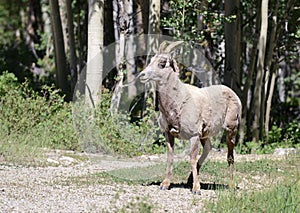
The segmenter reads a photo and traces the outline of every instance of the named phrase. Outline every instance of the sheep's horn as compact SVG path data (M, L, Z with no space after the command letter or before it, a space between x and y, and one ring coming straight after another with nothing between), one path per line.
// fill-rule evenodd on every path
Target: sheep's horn
M183 43L183 41L175 41L177 42L173 42L168 46L166 47L164 51L165 53L169 53L172 49L178 45Z
M167 42L168 41L163 41L160 45L158 51L158 53L162 53L165 46L166 46Z

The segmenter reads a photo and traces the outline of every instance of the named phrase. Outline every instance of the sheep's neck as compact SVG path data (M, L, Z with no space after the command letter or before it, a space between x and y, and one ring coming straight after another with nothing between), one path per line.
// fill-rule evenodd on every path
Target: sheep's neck
M158 85L158 99L160 111L164 114L169 124L170 125L175 128L178 129L180 128L180 122L179 124L181 114L182 102L182 97L184 97L184 94L181 94L183 90L181 88L182 83L179 79L176 73L171 73L171 74L167 76L165 80L162 84Z

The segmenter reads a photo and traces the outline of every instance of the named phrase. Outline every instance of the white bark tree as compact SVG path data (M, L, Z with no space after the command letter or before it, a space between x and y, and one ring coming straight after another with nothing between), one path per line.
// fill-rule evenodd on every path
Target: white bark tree
M104 16L104 0L89 0L88 26L88 52L87 61L86 80L85 97L86 103L90 106L94 106L100 102L101 91L103 70L103 57L102 53L103 47L103 37L104 29L103 31L104 22L103 24Z
M275 10L273 13L272 21L271 23L272 25L269 38L268 41L269 41L268 50L266 57L265 65L266 69L265 82L265 87L263 97L263 106L261 107L265 107L264 106L266 101L266 108L264 108L263 113L264 115L265 113L265 120L264 127L265 135L268 136L271 107L271 103L273 95L275 85L276 75L276 71L275 69L271 70L271 66L274 60L273 59L274 52L275 46L277 42L276 40L277 26L277 16L279 5L279 0L276 4Z
M132 82L135 78L134 74L136 69L135 60L136 45L134 41L134 32L133 13L133 1L129 0L127 4L126 5L126 10L129 17L129 25L127 42L126 47L126 64L127 78L127 82ZM135 84L130 84L128 87L128 97L130 100L134 98L137 94L137 90Z
M258 141L260 136L261 129L259 129L264 127L260 126L262 122L261 121L261 114L262 96L262 92L264 73L265 52L266 52L267 31L268 27L268 0L262 0L261 7L261 26L259 42L258 48L259 52L258 55L257 70L257 74L255 83L254 96L254 108L255 112L254 119L252 127L253 127L253 141Z
M157 52L159 45L159 41L157 36L151 36L151 34L156 35L160 34L160 0L150 0L149 5L149 17L148 34L150 34L150 36L148 36L148 55L152 54ZM149 58L147 61L150 60Z
M128 30L128 20L129 22L128 15L126 9L126 1L122 0L119 0L114 2L114 9L118 10L114 12L114 18L115 32L116 38L119 38L119 41L116 42L116 67L118 72L117 75L117 80L111 102L111 106L110 107L111 113L116 113L118 110L121 98L122 90L123 90L123 86L125 63L125 36Z
M159 43L160 25L160 0L149 0L149 14L148 31L147 52L147 59L146 61L147 65L150 61L152 55L158 52ZM151 87L149 91L145 91L144 100L144 106L141 114L143 118L144 114L144 109L146 106L146 102L147 98L151 97L152 101L152 103L150 107L154 108L156 104L156 90L155 85L151 83Z

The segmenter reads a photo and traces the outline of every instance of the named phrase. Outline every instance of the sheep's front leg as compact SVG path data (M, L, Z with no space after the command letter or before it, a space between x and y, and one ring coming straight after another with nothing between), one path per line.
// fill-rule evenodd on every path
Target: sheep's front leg
M160 189L164 190L169 189L170 185L170 180L172 173L173 160L174 144L174 136L173 136L168 132L170 131L166 131L165 134L166 141L167 153L167 170L165 178L161 184L160 185Z
M191 171L191 175L193 179L193 181L192 192L196 194L200 194L200 184L198 179L198 175L199 169L198 162L197 158L199 150L199 138L197 135L196 137L192 137L190 140L190 146L191 144L190 151L190 159Z
M233 173L234 167L233 169L234 161L234 153L233 153L235 142L236 130L234 129L227 129L226 132L226 139L228 150L227 159L229 168L230 176L229 188L234 188Z

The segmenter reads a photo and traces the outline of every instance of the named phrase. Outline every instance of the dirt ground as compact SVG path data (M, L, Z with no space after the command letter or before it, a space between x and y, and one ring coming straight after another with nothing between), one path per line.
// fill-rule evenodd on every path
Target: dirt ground
M162 191L157 184L148 185L117 183L106 183L104 178L102 184L78 184L70 178L81 176L89 176L96 173L122 168L130 168L134 167L147 166L161 162L166 162L166 155L143 156L132 159L119 159L99 154L79 154L79 157L74 157L78 155L71 152L67 153L63 151L52 151L47 154L47 166L39 166L31 167L11 165L4 162L0 162L0 212L117 212L122 208L129 206L128 211L134 212L134 209L130 209L134 204L143 202L151 204L153 212L200 212L203 207L205 201L216 198L216 190L202 190L200 195L193 195L189 189L179 185L175 186L170 190ZM241 161L251 161L268 158L269 159L275 157L272 155L235 155L236 162ZM212 151L208 158L213 161L226 161L226 153L218 151ZM179 156L177 160L188 159L187 156ZM81 161L81 157L85 159Z

